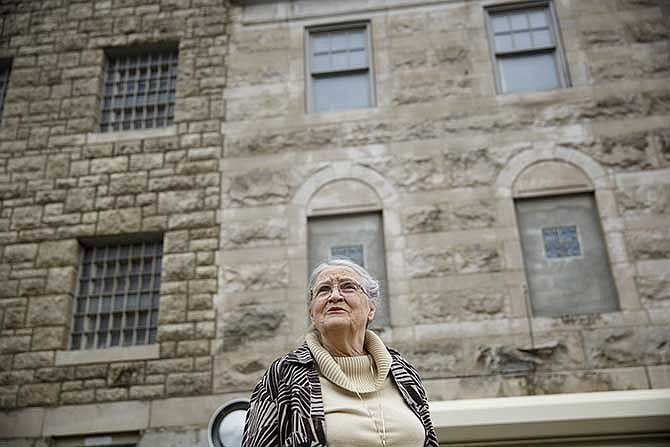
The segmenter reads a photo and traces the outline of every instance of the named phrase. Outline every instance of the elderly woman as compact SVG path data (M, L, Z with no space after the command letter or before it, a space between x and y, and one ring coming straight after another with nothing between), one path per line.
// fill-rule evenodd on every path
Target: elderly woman
M309 316L314 328L301 347L277 360L271 365L253 392L244 430L242 447L354 446L361 447L373 446L437 447L438 443L429 412L425 392L416 370L395 351L386 347L380 338L366 327L374 317L380 293L379 283L364 269L351 261L341 259L328 261L317 266L309 278Z

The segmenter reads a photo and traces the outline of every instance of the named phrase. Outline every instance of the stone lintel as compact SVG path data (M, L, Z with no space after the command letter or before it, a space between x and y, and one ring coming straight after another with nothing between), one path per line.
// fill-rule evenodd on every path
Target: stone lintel
M62 436L143 430L148 427L151 403L147 402L130 401L126 402L70 406L63 406L46 410L44 418L43 436Z

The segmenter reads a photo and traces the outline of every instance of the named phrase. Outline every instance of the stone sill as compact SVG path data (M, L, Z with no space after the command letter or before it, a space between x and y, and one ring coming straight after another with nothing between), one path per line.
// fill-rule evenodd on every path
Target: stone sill
M90 144L98 143L113 142L128 140L138 140L162 137L177 136L177 125L172 125L166 127L154 129L137 130L97 133L88 133L86 136L86 142Z
M119 347L89 350L71 351L57 351L55 362L56 366L63 366L96 363L100 363L124 361L143 360L158 359L160 355L160 348L158 344L148 345L125 347Z

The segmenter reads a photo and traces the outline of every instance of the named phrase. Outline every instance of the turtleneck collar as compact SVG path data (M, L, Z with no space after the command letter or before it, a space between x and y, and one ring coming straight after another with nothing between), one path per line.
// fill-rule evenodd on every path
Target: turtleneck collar
M307 344L314 357L322 375L338 386L352 392L371 392L380 390L383 386L390 369L392 358L383 342L374 332L367 329L364 344L364 348L370 355L346 357L333 357L322 345L317 332L309 333L306 337Z

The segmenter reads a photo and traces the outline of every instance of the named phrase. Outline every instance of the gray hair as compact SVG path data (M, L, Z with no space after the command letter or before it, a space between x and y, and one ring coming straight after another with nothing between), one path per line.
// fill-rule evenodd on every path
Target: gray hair
M361 286L368 298L369 302L373 304L378 308L381 297L381 290L379 281L374 278L367 270L349 259L335 258L320 263L314 268L309 277L308 297L308 301L311 305L312 293L317 278L327 268L335 266L341 266L348 267L360 276L361 280Z

